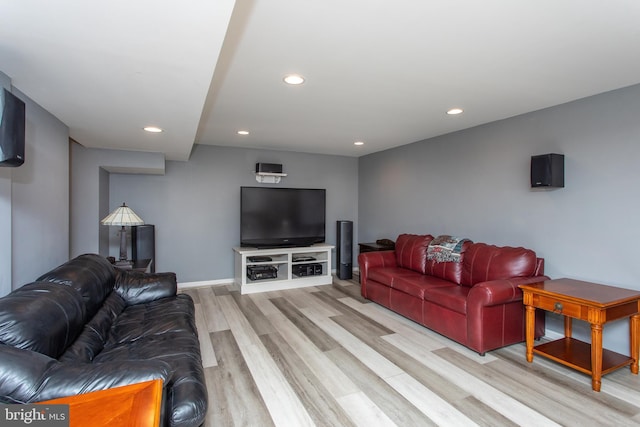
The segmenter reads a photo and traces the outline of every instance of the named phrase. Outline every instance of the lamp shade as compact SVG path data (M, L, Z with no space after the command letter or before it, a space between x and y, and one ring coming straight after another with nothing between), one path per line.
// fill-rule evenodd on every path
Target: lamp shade
M131 226L144 225L144 221L131 209L124 203L116 209L101 221L101 224L111 226Z

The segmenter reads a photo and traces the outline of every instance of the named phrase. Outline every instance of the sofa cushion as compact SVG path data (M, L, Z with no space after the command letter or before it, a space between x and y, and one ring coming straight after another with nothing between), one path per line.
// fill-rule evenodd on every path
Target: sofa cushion
M470 287L455 285L452 286L444 287L431 287L425 290L424 299L459 313L466 314L467 308L467 297L471 289Z
M112 292L106 300L105 303L91 320L85 326L82 332L69 348L58 358L62 362L79 362L84 363L91 362L102 350L109 336L110 330L115 320L125 307L126 303L116 292Z
M395 249L397 265L420 273L425 275L425 268L428 243L432 241L434 236L428 235L400 234L396 241Z
M24 286L14 291L0 300L0 343L26 350L34 351L57 359L80 333L84 327L85 307L81 296L74 290L69 287L45 282L35 282Z
M113 291L114 287L116 271L106 258L95 254L84 254L73 259L46 273L38 278L37 281L49 282L66 285L76 290L81 295L85 302L87 318L84 321L89 321L97 312L103 304L107 296Z
M368 271L368 280L372 280L380 283L387 286L391 287L393 281L399 277L403 277L418 278L422 276L422 274L414 271L403 268L395 267L381 267L379 268L373 268Z
M392 283L392 288L394 289L421 299L424 299L424 293L426 289L434 287L439 287L458 286L451 282L443 279L427 275L419 275L415 276L401 276L395 277Z
M471 246L472 242L469 239L462 244L460 262L438 262L434 259L428 259L426 262L426 266L425 270L427 274L449 281L456 284L460 284L462 277L462 262L464 258L466 250Z
M528 277L532 276L536 268L536 255L534 251L520 247L501 247L479 243L472 243L466 251L462 263L462 277L461 284L468 286L472 286L478 283L486 281L506 279L517 277Z

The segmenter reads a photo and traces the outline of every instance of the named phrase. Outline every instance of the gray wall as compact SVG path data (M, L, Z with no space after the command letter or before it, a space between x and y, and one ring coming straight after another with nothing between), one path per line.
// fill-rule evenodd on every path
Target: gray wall
M69 135L68 128L56 118L15 88L11 91L26 103L25 163L18 168L4 168L0 173L0 227L3 236L0 246L1 267L0 280L0 291L2 295L33 280L43 273L67 260L69 255L69 159L68 155ZM6 88L7 76L2 75L2 86Z
M523 246L533 249L546 260L546 274L553 278L568 277L639 290L636 242L640 240L638 186L640 182L640 119L640 85L627 88L363 157L359 159L359 233L361 240L371 241L381 237L395 238L401 233L451 234L493 244ZM552 152L565 154L565 189L537 190L529 188L530 156ZM605 325L604 346L628 354L628 322L620 321ZM549 316L547 328L560 333L563 327L558 316ZM575 336L590 337L588 327L581 322L574 322Z
M106 216L109 212L122 203L122 201L109 202L109 187L110 173L131 172L146 174L159 174L164 173L164 155L157 153L148 153L113 150L94 149L86 148L79 144L73 142L71 149L71 232L70 256L74 257L86 253L97 253L107 256L109 249L109 239L111 234L117 235L117 227L100 226L100 220Z
M191 282L225 280L233 277L233 247L239 245L240 186L261 186L323 188L327 189L326 231L327 243L335 244L336 220L357 220L358 163L356 158L261 150L243 149L196 145L188 162L167 161L165 176L148 176L114 173L110 175L110 209L125 201L145 222L156 226L156 266L159 271L176 271L179 282ZM255 181L255 162L281 163L287 176L278 184L260 184ZM112 236L110 254L117 257L118 247L117 236Z

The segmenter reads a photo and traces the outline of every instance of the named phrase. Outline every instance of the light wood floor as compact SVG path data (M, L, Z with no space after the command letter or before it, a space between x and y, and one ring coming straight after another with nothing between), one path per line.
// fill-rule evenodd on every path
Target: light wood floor
M205 426L435 426L554 426L640 426L640 379L625 368L604 376L600 393L592 392L590 377L539 357L531 365L525 361L525 345L519 344L488 353L483 357L384 308L360 297L358 282L335 280L333 285L248 295L241 295L229 285L183 290L194 298L210 404Z

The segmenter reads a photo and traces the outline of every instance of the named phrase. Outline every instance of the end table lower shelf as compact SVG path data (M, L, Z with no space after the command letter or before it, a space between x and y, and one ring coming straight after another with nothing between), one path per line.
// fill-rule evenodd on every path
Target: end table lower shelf
M591 344L569 337L565 337L557 340L537 345L533 349L533 353L543 356L589 375L592 375ZM622 367L629 365L633 362L632 358L603 348L601 374L603 375Z

